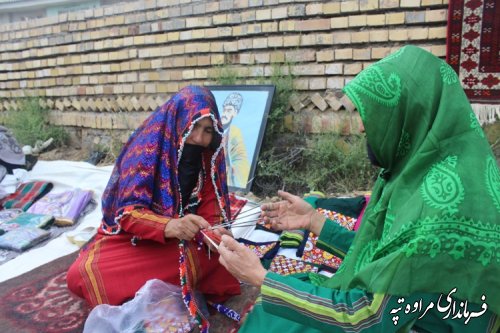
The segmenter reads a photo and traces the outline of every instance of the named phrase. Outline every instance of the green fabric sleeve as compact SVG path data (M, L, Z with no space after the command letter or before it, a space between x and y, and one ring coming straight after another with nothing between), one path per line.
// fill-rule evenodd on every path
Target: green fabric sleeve
M406 297L399 297L380 294L372 294L360 289L354 289L343 291L313 285L307 282L288 276L282 276L269 271L261 288L261 300L264 316L269 315L269 319L278 326L288 327L289 331L308 332L300 328L296 330L292 329L296 325L325 332L355 332L362 331L367 333L376 332L408 332L411 327L434 333L449 332L495 332L499 324L498 318L490 311L484 312L478 304L470 304L468 310L482 315L470 319L468 323L464 324L465 318L444 317L452 310L451 303L445 302L446 294L441 301L440 294L416 293ZM458 308L460 303L459 299L454 301L453 309ZM438 301L441 307L447 306L446 311L438 310ZM269 322L262 318L259 322L265 322L269 326ZM432 302L435 306L429 307Z
M316 201L320 198L313 196L307 196L309 197L305 197L304 200L308 203L315 209L317 208Z
M327 219L318 238L317 243L317 247L328 252L343 259L352 243L355 235L354 231L347 230L347 229L328 219Z
M382 311L387 304L387 297L381 294L370 295L361 290L357 289L346 292L318 286L290 277L282 276L271 272L266 275L263 286L261 287L262 305L265 312L324 332L343 332L355 328L359 329L364 326L379 324L383 320ZM385 325L389 325L389 319Z

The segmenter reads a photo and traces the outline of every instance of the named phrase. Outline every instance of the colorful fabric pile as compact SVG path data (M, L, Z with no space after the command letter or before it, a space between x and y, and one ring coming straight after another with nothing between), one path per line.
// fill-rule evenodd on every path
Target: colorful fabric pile
M54 221L56 226L70 226L75 224L81 215L87 214L89 206L94 209L95 205L89 205L92 198L92 192L78 189L74 189L57 193L51 193L53 183L46 181L34 181L18 184L14 190L0 201L0 206L4 209L0 210L0 263L10 260L17 256L18 252L22 252L37 245L50 238L60 235L63 231L51 227Z

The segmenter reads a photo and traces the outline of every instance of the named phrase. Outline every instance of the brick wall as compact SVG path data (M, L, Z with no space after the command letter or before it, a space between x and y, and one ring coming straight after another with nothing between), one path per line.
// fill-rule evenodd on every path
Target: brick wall
M43 104L52 110L52 123L85 130L134 128L153 110L171 95L187 84L213 84L222 63L239 75L243 83L254 84L271 75L274 64L291 63L295 88L301 92L310 94L343 87L345 83L366 66L405 44L411 43L426 48L437 56L444 57L448 0L367 0L351 1L235 0L207 1L185 0L145 0L126 3L0 26L0 116L6 109L16 109L18 99L28 96L40 96Z

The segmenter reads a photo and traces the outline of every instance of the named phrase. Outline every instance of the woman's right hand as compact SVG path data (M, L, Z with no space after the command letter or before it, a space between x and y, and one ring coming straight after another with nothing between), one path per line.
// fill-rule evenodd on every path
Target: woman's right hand
M318 235L319 235L324 225L326 218L315 210L311 205L301 198L284 191L278 191L278 195L285 200L275 203L264 204L261 206L262 214L264 220L271 223L273 229L282 230L307 229Z
M164 234L165 238L177 238L181 240L192 240L200 229L210 228L210 224L202 217L197 215L192 214L188 214L180 218L175 218L170 220L167 224L164 230Z

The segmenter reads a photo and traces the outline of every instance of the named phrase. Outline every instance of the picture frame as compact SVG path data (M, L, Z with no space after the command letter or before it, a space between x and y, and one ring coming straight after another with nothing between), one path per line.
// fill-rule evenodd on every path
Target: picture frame
M224 144L229 191L241 191L245 193L251 190L259 154L275 89L275 85L222 85L220 86L207 86L214 95L224 129Z

